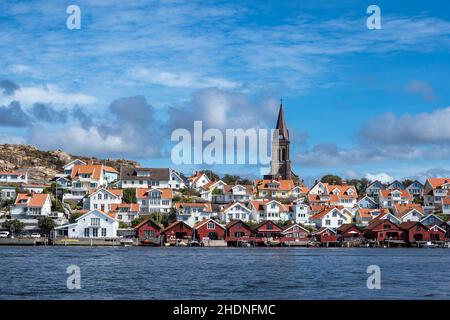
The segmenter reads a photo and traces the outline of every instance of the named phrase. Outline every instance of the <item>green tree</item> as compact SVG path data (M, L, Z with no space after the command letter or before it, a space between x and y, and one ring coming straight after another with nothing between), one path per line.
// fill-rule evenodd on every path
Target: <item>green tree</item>
M219 175L212 171L208 169L204 170L202 170L199 172L206 174L209 179L212 180L218 180L220 179Z
M167 226L172 223L176 221L177 219L176 213L176 209L171 207L170 212L167 218L167 223L166 227Z
M70 223L75 223L76 219L77 219L83 215L84 213L76 211L75 211L73 212L72 212L69 221L70 219Z
M147 219L145 216L138 216L140 217L136 218L132 221L131 222L131 227L133 227L133 228L140 224L142 222Z
M9 230L11 229L11 225L13 225L14 231L15 233L19 232L23 230L25 226L26 225L17 219L13 219L15 220L6 220L2 223L2 227Z
M405 179L402 181L401 182L405 188L407 187L415 181L410 179L409 179Z
M38 220L38 226L44 233L48 235L50 232L50 231L54 229L56 225L55 221L52 218L48 217L43 217Z
M119 221L119 228L121 229L125 229L129 228L129 225L126 223L122 221Z
M219 195L223 194L223 190L222 189L214 188L214 190L212 192L213 195Z
M243 178L237 175L233 175L225 174L223 178L222 177L222 181L229 185L238 184L244 185L248 185L252 184L250 180L245 178Z
M327 183L331 185L338 185L343 183L342 178L336 175L333 175L330 174L326 175L321 178L321 182L323 183Z
M136 198L136 189L132 188L127 188L123 190L123 201L126 203L136 203L137 199Z
M181 189L180 191L182 195L189 196L200 196L200 193L196 190L195 189L186 187L186 188Z

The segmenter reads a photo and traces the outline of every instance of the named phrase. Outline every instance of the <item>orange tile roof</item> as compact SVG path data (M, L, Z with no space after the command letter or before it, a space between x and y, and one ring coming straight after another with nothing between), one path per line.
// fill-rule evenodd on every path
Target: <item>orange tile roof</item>
M212 207L211 203L207 202L208 203L185 203L177 202L175 205L176 209L180 209L185 207L204 208L206 212L212 212Z
M122 203L118 204L111 204L111 211L119 211L120 208L130 208L130 211L133 212L138 212L140 209L140 205L137 203Z
M71 175L72 179L76 178L78 175L83 174L89 174L91 175L91 179L95 180L99 180L102 174L103 166L104 165L74 165L72 169L72 173Z
M327 207L323 210L310 217L310 220L316 220L321 219L327 214L333 210L336 209L338 209L342 214L341 210L344 208L341 206L329 206L331 207Z
M274 190L285 190L289 191L293 189L295 186L293 180L281 180L259 179L255 179L254 182L255 187L258 186L263 189ZM267 185L273 182L278 182L280 187L276 188L271 188Z
M105 166L104 169L106 172L110 172L119 174L119 172L117 170L110 166Z
M288 210L285 205L274 200L255 200L250 202L252 203L252 204L255 209L259 211L263 211L265 206L269 203L274 201L278 203L280 205L282 213L283 212L289 211Z
M412 199L412 197L410 193L406 190L392 189L394 190L380 190L380 196L386 198L386 197L390 197L394 191L399 191L401 193L401 197L405 197L409 199Z
M145 198L148 196L149 191L153 190L157 190L161 192L161 198L164 199L172 199L173 195L172 190L169 188L137 188L136 191L136 198L140 199Z
M429 182L433 189L435 189L441 187L442 185L450 183L450 178L430 178L426 180Z
M410 210L415 209L418 211L422 213L424 213L424 211L423 207L419 204L396 204L394 207L396 213L402 215L407 212L412 211Z
M446 205L450 205L450 197L448 196L443 199L443 204Z
M50 196L49 194L42 194L35 193L31 194L18 194L15 204L24 204L24 203L20 201L25 200L28 207L43 207L45 203Z

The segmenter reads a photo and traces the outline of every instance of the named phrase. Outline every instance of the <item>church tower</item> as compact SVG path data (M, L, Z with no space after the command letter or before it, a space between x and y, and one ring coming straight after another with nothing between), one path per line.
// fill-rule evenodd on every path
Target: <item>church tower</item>
M291 179L298 183L298 177L293 173L291 169L290 150L290 144L289 131L286 126L283 105L281 100L279 111L276 127L277 130L274 131L274 135L272 138L272 147L271 170L270 174L264 178L273 179Z

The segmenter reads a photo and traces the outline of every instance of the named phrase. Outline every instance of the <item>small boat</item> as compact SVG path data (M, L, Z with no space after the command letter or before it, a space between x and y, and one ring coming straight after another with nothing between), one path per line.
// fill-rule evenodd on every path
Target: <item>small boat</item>
M433 243L429 241L427 242L424 244L423 243L423 248L436 248L440 246L438 245Z
M189 245L191 246L195 246L196 247L200 246L200 243L196 240L192 240Z

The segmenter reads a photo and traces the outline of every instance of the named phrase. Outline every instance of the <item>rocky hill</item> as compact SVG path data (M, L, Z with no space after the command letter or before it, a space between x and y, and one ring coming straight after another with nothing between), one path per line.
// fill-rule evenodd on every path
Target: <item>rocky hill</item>
M121 166L141 167L139 163L135 161L122 159L100 159L93 157L89 157L73 155L60 150L46 151L42 151L31 145L4 144L0 144L0 171L11 171L13 170L28 171L30 183L48 183L57 173L61 173L64 165L77 158L84 161L91 160L95 163L107 165L119 170Z

